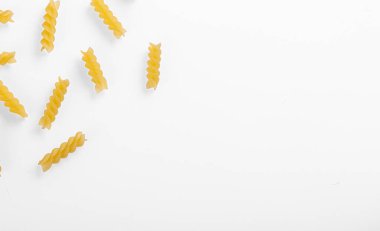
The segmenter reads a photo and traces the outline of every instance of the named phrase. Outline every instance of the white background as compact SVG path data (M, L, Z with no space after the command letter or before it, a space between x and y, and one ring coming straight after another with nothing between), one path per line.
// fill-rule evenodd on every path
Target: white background
M0 106L0 162L3 169L0 181L0 231L49 230L184 231L188 230L333 231L380 230L380 2L376 0L329 0L311 1L299 0L235 1L219 0L111 0L105 1L127 29L126 37L116 40L90 6L90 1L63 0L59 11L55 47L51 54L40 52L41 26L47 1L0 0L0 9L13 9L15 23L0 26L0 51L16 51L17 63L0 68L0 78L26 107L29 117L24 120ZM58 76L68 78L71 84L52 130L41 130L38 123ZM40 158L78 131L83 131L87 137L85 145L43 174L37 164ZM161 81L155 92L144 89L148 42L162 43ZM109 84L109 90L100 94L96 93L81 59L80 50L85 50L90 46L94 49Z

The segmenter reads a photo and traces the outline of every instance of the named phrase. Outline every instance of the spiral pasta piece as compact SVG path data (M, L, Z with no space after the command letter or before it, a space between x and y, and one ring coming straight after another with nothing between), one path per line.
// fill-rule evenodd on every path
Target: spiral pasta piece
M0 65L4 65L14 63L16 62L15 58L15 54L17 53L14 52L4 52L0 53Z
M106 80L103 75L103 73L92 48L90 46L86 52L82 51L81 51L83 55L82 59L85 63L85 67L88 69L88 73L91 77L95 85L96 92L100 93L99 92L105 89L108 89L108 85Z
M159 82L159 80L160 70L159 72L161 57L161 44L157 44L157 45L150 43L149 52L149 59L147 63L148 64L147 71L147 78L148 80L146 84L146 88L148 89L152 88L156 89Z
M13 14L13 12L9 10L4 10L6 11L0 10L0 22L4 24L5 24L9 22L14 22L12 18Z
M99 15L99 17L103 19L103 21L113 33L116 38L119 38L124 35L126 31L118 20L113 14L111 10L109 8L104 2L104 0L92 0L91 3L95 10Z
M44 172L50 169L52 165L57 163L63 158L67 158L68 154L72 153L79 147L83 146L83 145L85 141L85 135L81 132L77 132L75 136L70 137L67 141L61 144L59 148L54 148L51 152L47 154L40 160L38 164L42 167L42 169Z
M39 122L39 124L42 128L46 128L50 129L51 128L51 124L55 121L55 118L58 113L58 109L59 109L66 93L69 85L69 80L63 80L59 78L58 82L55 83L55 89L53 90L53 94L50 96L49 101L46 105L46 107L44 113Z
M42 35L41 44L41 51L45 49L47 52L51 52L53 50L54 46L55 35L56 29L56 19L58 15L58 10L60 5L60 1L56 1L50 0L50 1L45 10L47 12L44 16L43 30L41 34Z
M24 118L27 117L27 114L23 106L19 101L8 89L3 83L0 79L0 101L3 101L5 106L9 108L10 112L16 113L17 114Z

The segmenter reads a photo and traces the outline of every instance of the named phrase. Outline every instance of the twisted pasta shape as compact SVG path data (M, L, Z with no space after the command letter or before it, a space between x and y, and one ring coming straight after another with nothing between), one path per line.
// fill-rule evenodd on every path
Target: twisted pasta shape
M4 10L6 11L0 10L0 22L4 24L10 22L14 22L12 18L13 14L13 12L9 10Z
M104 2L104 0L91 0L91 4L94 8L96 12L98 12L100 18L102 18L104 23L107 25L109 29L113 31L114 37L119 38L124 35L126 31L118 20L113 14L111 10L109 8Z
M3 101L5 106L9 108L10 111L19 115L24 118L27 117L27 114L22 104L20 104L19 100L16 98L14 96L3 83L0 79L0 101Z
M46 110L45 108L44 114L41 118L39 122L39 124L42 128L46 128L50 129L52 124L55 120L56 115L58 114L58 110L61 105L61 103L64 99L64 97L67 91L67 87L69 86L69 80L63 80L59 78L58 82L55 83L55 89L53 90L53 94L50 96L49 101L46 105Z
M73 153L76 149L78 147L84 146L83 145L85 141L85 135L81 132L77 132L75 136L70 137L67 141L61 144L59 148L56 148L51 151L51 153L46 154L39 162L38 164L42 167L42 169L44 172L50 169L52 165L57 163L61 160L59 159L65 158L67 157L69 153Z
M94 53L94 51L90 46L86 52L82 51L81 51L83 55L82 59L85 63L85 67L88 69L88 73L92 78L92 82L94 82L96 91L99 92L105 89L108 89L108 85L106 80L103 75L100 65L97 61L97 59Z
M15 57L15 52L4 52L0 53L0 65L2 65L14 63L16 62Z
M61 2L57 1L50 0L50 1L45 10L47 12L44 16L43 30L41 34L42 36L41 43L41 47L42 45L41 51L45 49L47 52L51 52L53 50L55 37L54 35L56 31L56 19L58 15L58 11L60 3Z
M146 88L148 89L152 88L156 89L159 82L159 78L160 72L159 72L161 57L161 44L157 44L157 45L150 43L149 52L149 59L147 63L148 64L147 71L147 78L148 80L146 84Z

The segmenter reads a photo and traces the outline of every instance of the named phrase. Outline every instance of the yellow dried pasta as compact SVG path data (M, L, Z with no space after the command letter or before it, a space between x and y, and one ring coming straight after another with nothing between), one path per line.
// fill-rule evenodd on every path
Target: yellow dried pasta
M51 52L54 48L54 44L56 28L56 19L58 15L58 10L60 5L60 1L56 1L50 0L49 3L45 9L46 13L44 16L43 30L41 34L42 35L41 44L41 51L45 49L47 52Z
M149 59L147 63L148 66L146 70L147 70L147 78L148 80L146 84L146 88L148 89L152 88L156 89L159 82L160 70L159 72L161 57L161 44L156 45L152 43L150 43L149 52Z
M10 112L16 113L17 114L24 118L28 116L24 108L24 107L19 101L8 89L3 83L0 79L0 101L3 101L5 106L9 108Z
M15 58L15 54L17 53L14 52L4 52L0 53L0 65L4 65L14 63L16 62Z
M6 11L0 10L0 22L4 24L5 24L9 22L14 22L12 18L13 14L13 12L9 10L4 10Z
M100 18L102 18L104 23L107 25L109 29L113 31L114 37L119 38L124 35L126 31L118 20L113 14L111 10L109 8L104 2L104 0L91 0L91 4L94 8L96 12L98 12Z
M55 84L55 89L53 90L53 94L50 96L49 101L46 105L46 107L44 113L39 122L39 124L42 128L46 128L50 129L52 124L55 120L56 115L58 114L58 110L61 105L62 102L67 91L67 89L69 85L69 80L62 80L60 77L57 82Z
M42 167L42 169L44 172L50 169L52 165L57 163L61 160L59 159L65 158L67 157L69 153L73 153L76 149L78 147L84 146L83 145L85 141L86 141L85 136L82 132L77 132L75 136L71 137L65 142L61 144L59 148L54 148L51 152L47 154L40 160L38 164Z
M95 86L96 92L100 93L99 92L105 89L108 89L108 85L106 80L103 75L103 73L92 48L90 46L86 52L82 51L81 51L83 55L82 59L85 63L85 67L88 69L88 73L92 78L92 82L94 82Z

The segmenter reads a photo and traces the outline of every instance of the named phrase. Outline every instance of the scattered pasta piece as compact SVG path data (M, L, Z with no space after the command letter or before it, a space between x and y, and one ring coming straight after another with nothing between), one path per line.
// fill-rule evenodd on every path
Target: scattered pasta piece
M95 88L98 93L104 89L108 89L108 85L106 80L103 75L103 73L92 48L90 46L86 52L82 51L81 51L83 55L82 59L85 63L85 66L88 70L88 74L92 77L92 82L96 83L95 84Z
M16 113L17 114L24 118L27 117L27 114L22 104L20 104L19 100L15 97L14 96L3 83L0 79L0 101L3 101L5 106L9 108L10 112Z
M104 23L107 25L109 29L113 31L114 37L119 38L124 35L126 31L118 20L113 14L111 10L109 8L104 2L104 0L91 0L91 4L94 8L96 12L98 12L100 18L102 18Z
M53 94L50 96L49 101L46 105L46 107L44 113L39 122L39 124L42 128L46 128L50 129L52 124L55 120L56 115L58 114L58 110L61 105L62 102L67 91L67 89L69 85L69 80L63 80L59 78L58 82L55 83L55 89L53 90Z
M55 35L56 29L56 19L58 15L58 10L60 5L60 1L56 1L50 0L50 1L45 10L47 12L44 16L43 30L41 34L42 36L41 43L41 47L42 45L41 51L45 49L47 52L51 52L53 50L54 46Z
M0 53L0 65L4 65L14 63L16 62L15 58L15 54L17 53L14 52L4 52Z
M6 11L0 10L0 22L4 24L5 24L9 22L14 22L12 18L13 14L13 12L9 10L4 10Z
M59 148L57 148L53 149L51 153L46 154L39 162L38 164L42 167L42 169L44 172L50 169L52 165L57 163L61 160L59 159L65 158L67 157L69 153L73 153L76 149L78 147L84 146L83 145L85 141L85 135L81 132L77 132L75 136L69 138L67 142L62 143Z
M159 72L161 57L161 44L157 44L157 45L150 43L149 52L149 59L147 63L148 64L147 71L147 78L148 80L146 84L146 88L148 89L152 88L156 89L159 82L159 78L160 72Z

